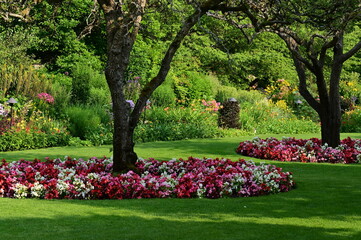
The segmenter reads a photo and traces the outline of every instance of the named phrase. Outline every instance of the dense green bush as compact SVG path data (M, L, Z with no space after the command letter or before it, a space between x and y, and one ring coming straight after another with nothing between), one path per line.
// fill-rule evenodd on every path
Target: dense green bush
M280 101L276 103L269 101L265 100L255 103L244 103L240 113L240 120L242 129L251 133L263 134L270 133L287 133L294 134L299 133L320 132L320 125L310 120L297 119L295 115L293 115L291 110L289 109L284 101Z
M235 87L227 86L220 86L217 92L216 96L216 100L223 103L224 102L228 100L230 98L238 98L238 91Z
M245 90L240 90L234 87L228 86L220 86L217 92L216 99L217 101L222 102L222 103L226 101L230 98L235 98L241 104L245 102L253 103L264 100L267 97L259 91L255 90L249 90L251 91Z
M111 103L111 99L109 89L107 88L97 88L92 87L90 90L89 94L88 103L92 105L106 105Z
M80 139L85 139L86 133L93 130L97 129L101 122L101 118L92 110L94 109L84 106L73 106L66 109L66 113L68 117L69 124L68 128L72 136L82 138Z
M217 125L217 114L203 110L200 108L193 107L187 108L170 108L154 108L146 111L146 121L140 123L135 132L135 140L139 142L158 141L165 141L185 139L196 138L209 138L223 135L222 134Z
M181 100L187 104L191 103L193 100L202 99L212 99L216 96L217 87L214 83L214 77L201 73L193 71L189 71L177 76L173 76L174 86L174 91L176 95L177 99Z
M92 68L91 66L80 62L75 65L72 70L72 99L74 103L83 104L106 104L110 102L110 92L107 85L104 74L100 73Z
M70 135L65 132L56 132L48 133L36 130L29 130L31 131L23 130L18 131L9 131L1 135L0 136L0 151L11 151L29 149L45 148L46 147L63 146L68 145L70 139Z
M361 132L361 109L360 107L356 107L355 109L345 112L342 117L341 132Z
M172 87L168 84L165 84L160 86L153 92L151 99L152 104L156 106L161 106L165 107L170 106L174 106L175 102L176 96Z

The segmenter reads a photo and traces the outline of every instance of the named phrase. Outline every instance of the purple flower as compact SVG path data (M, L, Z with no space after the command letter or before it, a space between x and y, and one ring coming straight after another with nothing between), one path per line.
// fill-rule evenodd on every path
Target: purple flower
M135 106L135 103L131 100L126 100L126 101L129 105L131 109L132 107L132 110Z
M6 117L8 113L8 112L1 103L0 105L0 116L2 116Z

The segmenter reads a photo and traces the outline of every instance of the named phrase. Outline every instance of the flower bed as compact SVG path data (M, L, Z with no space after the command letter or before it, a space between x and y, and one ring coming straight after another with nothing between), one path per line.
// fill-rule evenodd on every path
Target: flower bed
M327 147L327 144L322 145L321 140L316 138L308 139L283 138L281 141L274 138L261 139L257 137L250 141L241 142L236 152L243 155L264 159L293 162L316 162L323 163L321 162L334 163L343 163L347 164L352 163L361 163L361 140L348 138L342 140L340 145L336 148Z
M294 187L291 172L284 172L275 166L262 164L257 166L251 161L240 160L236 162L226 159L204 159L190 158L186 161L182 160L158 161L152 159L148 160L138 160L137 165L139 174L132 171L116 176L111 176L112 160L92 158L87 161L81 159L77 160L67 159L63 161L59 159L42 162L38 160L30 161L21 160L16 162L7 163L4 159L0 167L0 193L1 197L24 198L69 199L120 199L143 198L165 198L170 197L185 198L202 197L209 198L232 197L248 197L288 191Z

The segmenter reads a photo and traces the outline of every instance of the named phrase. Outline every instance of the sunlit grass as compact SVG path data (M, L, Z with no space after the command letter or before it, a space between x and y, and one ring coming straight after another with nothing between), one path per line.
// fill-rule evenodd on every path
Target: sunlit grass
M286 171L292 171L298 187L290 192L267 196L249 198L209 199L151 199L129 200L61 200L15 199L0 198L0 239L208 239L308 239L361 239L361 165L287 163L266 161L281 167ZM194 140L138 144L136 148L137 153L144 158L153 157L157 159L185 158L189 156L200 157L227 157L235 160L241 157L233 152L239 142L253 137ZM51 157L61 157L68 155L74 157L109 156L109 145L98 148L57 148L5 153L0 153L0 157L12 160ZM319 137L315 135L297 135L298 138ZM361 137L354 133L351 137Z

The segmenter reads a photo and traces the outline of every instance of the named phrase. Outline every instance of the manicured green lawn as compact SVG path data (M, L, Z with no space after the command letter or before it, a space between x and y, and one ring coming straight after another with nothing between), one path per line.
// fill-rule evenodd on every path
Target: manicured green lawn
M130 200L56 200L12 199L0 198L0 239L169 239L265 239L269 240L296 239L314 240L333 239L361 239L361 165L340 165L270 162L281 167L286 171L292 171L298 188L288 193L259 197L209 200L205 199L152 199ZM240 141L251 137L236 138L193 140L139 144L136 149L139 156L144 158L153 157L157 159L185 158L189 156L200 157L227 157L235 160L241 157L233 152ZM0 158L11 160L51 157L63 157L67 155L74 157L109 156L109 146L97 148L76 148L68 147L6 153L0 153ZM319 137L315 135L297 135L300 138ZM361 138L361 134L352 134L352 137Z

